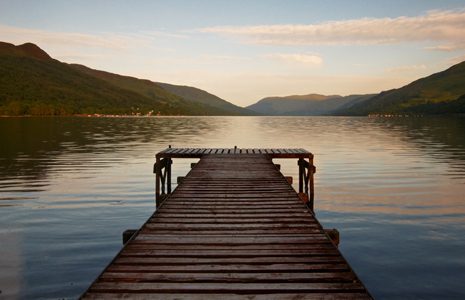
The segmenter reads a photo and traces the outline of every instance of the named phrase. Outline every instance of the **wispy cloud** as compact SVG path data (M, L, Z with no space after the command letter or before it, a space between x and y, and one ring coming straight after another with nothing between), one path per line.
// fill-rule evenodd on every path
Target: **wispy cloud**
M307 65L317 66L322 65L323 61L323 60L319 55L313 54L296 54L280 53L276 53L274 54L270 54L266 55L267 58L279 60L294 63L299 63Z
M388 73L402 73L415 72L427 69L426 65L420 64L422 65L410 65L400 66L389 68L388 67L385 71Z
M14 43L31 42L35 42L41 44L55 45L78 46L103 48L112 49L127 49L131 44L142 41L142 38L128 35L110 33L92 34L88 34L69 32L59 32L15 27L0 25L0 34L2 40Z
M252 42L262 44L285 45L325 45L378 44L390 44L417 41L429 41L462 45L465 38L465 10L459 11L431 11L421 16L409 17L403 16L395 18L366 18L310 24L267 25L257 26L241 26L235 27L231 26L211 27L200 29L201 32L240 37Z
M460 63L465 61L465 55L459 55L461 56L457 56L450 59L445 63L448 65Z
M447 44L425 47L426 50L440 51L447 52L451 52L463 49L465 49L465 42L459 42L457 43Z
M169 32L152 30L150 31L140 31L140 35L143 36L149 36L157 38L165 38L184 39L188 39L190 36L186 34L173 33Z

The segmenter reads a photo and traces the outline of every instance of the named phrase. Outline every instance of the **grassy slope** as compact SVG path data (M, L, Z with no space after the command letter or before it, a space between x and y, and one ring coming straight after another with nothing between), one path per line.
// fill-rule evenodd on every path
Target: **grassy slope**
M170 84L157 82L157 85L169 92L181 97L187 100L211 106L225 111L230 114L237 115L255 115L256 113L247 109L237 106L218 97L203 90L194 87L174 85Z
M182 107L187 111L183 114L198 115L229 115L234 114L227 110L208 105L187 100L164 89L152 81L126 76L111 73L103 71L96 70L80 65L72 64L71 67L84 73L107 82L111 84L142 95L145 97L152 99L156 99L169 107Z
M327 96L316 94L312 94L308 95L297 95L281 97L269 97L259 100L258 102L247 107L249 109L263 114L272 115L294 115L299 114L304 115L315 114L319 114L321 110L318 108L326 101L332 99L339 99L343 97L339 96Z
M129 114L135 112L140 112L144 114L150 111L159 112L164 115L228 115L240 113L186 100L165 90L153 82L91 69L83 66L65 64L53 59L36 45L30 43L19 46L0 42L0 115L57 115L101 113L106 114Z
M76 71L64 64L54 60L46 61L28 57L0 56L0 113L5 114L30 114L39 115L62 114L91 113L129 113L134 105L147 109L155 106L150 99L144 98L135 93L118 88L107 83Z
M356 103L366 99L373 95L353 95L344 97L340 96L327 96L315 94L308 95L301 95L282 97L273 97L265 98L247 108L264 114L277 115L326 115L330 114L335 110L341 107Z
M465 94L465 62L453 66L446 70L415 81L401 88L383 92L362 103L354 105L348 109L340 111L338 114L363 115L374 113L423 113L427 114L442 113L455 113L454 105L447 105L448 102L454 101Z

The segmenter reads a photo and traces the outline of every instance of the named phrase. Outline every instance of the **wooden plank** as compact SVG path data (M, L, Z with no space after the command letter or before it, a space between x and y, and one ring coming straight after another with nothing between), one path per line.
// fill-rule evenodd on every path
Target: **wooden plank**
M272 264L279 260L280 262L285 263L344 263L343 257L330 255L326 256L286 256L288 257L274 256L240 257L162 257L164 256L156 257L133 257L121 255L115 260L115 263L124 264L180 264L232 264L236 263L241 264Z
M273 292L288 292L292 291L309 292L325 292L329 291L348 292L346 291L360 292L364 291L363 285L356 283L308 283L304 284L296 283L273 283L269 284L263 283L209 283L179 283L171 282L161 283L153 282L155 283L135 282L131 283L119 282L97 282L91 287L90 291L111 292L117 291L126 292L201 292L237 292L238 290L256 293Z
M156 155L162 157L169 157L174 158L178 157L193 158L198 158L204 155L209 154L245 154L260 155L265 154L272 158L306 158L314 156L305 149L289 148L272 149L266 148L240 148L236 149L232 148L210 148L208 152L204 152L198 151L205 148L167 148Z
M102 282L122 281L151 282L200 282L204 281L213 282L220 282L237 283L242 282L247 283L252 281L259 282L281 283L282 282L353 282L355 278L353 273L349 272L326 272L312 273L308 272L296 273L292 272L254 273L226 273L222 272L200 273L169 273L153 272L149 273L141 272L107 272L101 276Z
M261 300L313 300L317 299L334 300L344 300L361 299L359 300L372 299L365 293L352 293L336 292L314 293L284 293L272 294L268 293L264 294L230 293L223 293L219 294L215 293L210 293L206 294L202 293L166 293L126 293L104 292L87 293L85 299L92 299L96 300L107 299L132 299L175 300L202 300L209 299L232 300L242 300L246 299Z
M184 148L172 148L172 152L171 150L170 154L174 154L179 152Z
M211 218L236 219L240 218L247 219L253 219L262 218L267 219L287 217L309 217L309 213L305 212L293 213L272 213L257 215L259 214L245 214L217 213L212 214L190 213L169 212L165 212L162 215L165 217L180 218Z
M185 229L184 232L187 232L193 235L205 236L216 235L239 234L254 234L268 236L268 235L289 234L312 234L320 231L320 229L313 229L315 230L307 229L284 229L277 229L273 231L267 230L248 229L244 229L240 232L241 231L227 230L213 230L215 229L207 230L201 230L191 229L189 230ZM159 229L144 229L140 231L140 234L151 235L158 235L175 234L181 232L181 230L175 230L169 229L165 230Z
M324 233L316 235L290 236L286 235L270 237L271 236L230 236L226 235L197 237L193 235L156 235L137 235L133 240L133 241L149 243L161 243L166 244L170 243L181 244L196 244L200 245L205 244L232 244L230 245L239 244L272 244L270 243L279 244L296 244L300 243L305 244L310 242L315 243L327 243L328 239Z
M201 210L207 210L216 209L227 210L243 208L244 206L239 203L229 203L221 202L204 202L200 204L193 202L188 203L184 202L170 203L163 205L163 208L168 209L186 209L193 208ZM250 204L250 209L257 210L266 209L270 208L271 209L305 209L304 205L294 203L287 205L281 202L272 204L266 205L266 200Z
M266 244L254 245L256 244L221 245L213 244L199 245L169 244L149 244L151 245L133 243L125 247L126 250L136 249L153 250L172 250L176 249L181 250L206 250L210 251L221 250L269 250L290 250L309 251L323 249L327 249L331 250L335 248L332 243L328 242L327 243L319 244L308 243L306 244Z
M241 263L235 264L205 264L201 265L197 264L174 265L168 264L151 265L121 264L115 263L110 265L107 270L110 272L161 272L165 273L190 272L202 273L215 272L242 273L273 272L345 272L350 270L347 264L343 263L315 263L311 264L297 263L292 263L292 264L275 262L270 264L245 264Z
M219 208L213 209L198 209L194 207L190 207L183 209L178 208L172 209L162 206L159 210L161 214L162 212L173 213L197 213L204 214L208 213L217 214L259 214L261 215L271 213L277 213L285 215L288 213L294 213L300 210L303 212L308 212L308 210L304 208L293 209L293 208L282 209L278 207L279 208L255 209L248 209L244 208L232 210L230 209L223 209Z
M239 198L244 198L259 197L265 199L268 197L280 198L285 197L295 197L296 195L290 192L284 191L265 192L261 191L248 191L234 193L213 191L209 192L205 192L197 191L199 192L191 191L176 191L174 195L177 197L204 198L204 197L217 198L232 198L230 199Z
M188 230L193 228L198 229L231 230L263 229L271 231L277 229L295 229L299 228L310 229L320 229L319 225L315 223L311 224L301 223L297 223L265 224L261 223L243 224L245 223L237 224L233 224L229 223L223 224L206 224L204 223L200 224L196 223L192 224L178 223L150 223L146 224L145 228L150 229L167 229Z
M159 216L160 217L151 218L148 224L165 223L163 224L174 223L180 224L185 223L190 224L194 223L209 224L231 224L229 225L238 224L263 224L267 225L272 224L284 224L288 223L295 224L314 224L319 225L316 221L310 220L307 216L299 218L289 218L285 217L277 218L250 218L246 219L236 218L217 218L213 217L205 218L177 218L173 217Z
M233 250L227 249L221 250L217 249L209 250L182 250L178 249L174 252L173 250L149 249L126 249L121 253L121 257L126 257L130 256L133 257L137 256L144 257L208 257L253 257L270 256L274 257L293 256L301 256L305 257L310 256L337 256L340 254L334 249L329 249L325 247L318 249L312 249L312 251L308 251L307 249L291 249L285 250L281 249L277 250L265 250L261 249L255 250Z

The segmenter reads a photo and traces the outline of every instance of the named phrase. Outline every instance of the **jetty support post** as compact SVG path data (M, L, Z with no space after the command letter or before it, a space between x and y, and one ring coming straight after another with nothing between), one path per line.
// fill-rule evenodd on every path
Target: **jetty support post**
M311 153L308 157L308 161L304 158L299 158L298 162L299 170L299 193L303 193L307 195L308 200L307 205L313 212L314 210L314 173L317 171L313 163L313 156Z
M157 156L153 171L155 174L155 199L156 207L158 208L166 197L171 193L171 171L172 159L168 157L162 158Z

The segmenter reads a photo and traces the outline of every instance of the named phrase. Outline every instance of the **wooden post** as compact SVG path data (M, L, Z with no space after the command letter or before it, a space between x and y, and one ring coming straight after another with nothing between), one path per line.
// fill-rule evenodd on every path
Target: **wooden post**
M293 177L291 176L285 176L286 179L289 184L292 185L293 183Z
M123 245L127 243L137 231L136 229L127 229L129 230L125 230L122 235Z
M167 194L170 194L171 192L171 171L172 159L170 158L165 158L167 159L165 168L166 167L167 185Z
M303 159L301 158L300 157L298 161L299 171L299 193L302 193L303 191L303 185L304 169L303 162L302 164Z
M161 170L160 165L160 158L158 157L156 157L156 162L154 166L155 180L155 203L157 208L159 206L160 190L160 174Z
M315 167L313 163L313 156L312 154L309 158L309 171L308 169L309 175L309 183L310 187L309 202L310 207L313 212L314 210L314 179Z
M308 157L308 162L303 158L299 158L298 164L299 166L299 193L305 193L308 198L308 203L307 205L313 212L314 208L314 176L315 168L313 164L313 156L311 153Z

